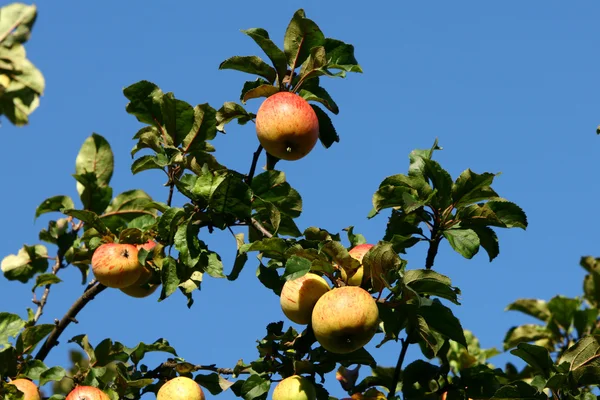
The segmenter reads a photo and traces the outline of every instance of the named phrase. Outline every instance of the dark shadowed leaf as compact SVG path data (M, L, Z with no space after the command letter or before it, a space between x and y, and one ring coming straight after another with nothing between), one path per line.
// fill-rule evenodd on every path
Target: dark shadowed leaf
M207 389L213 396L218 394L226 390L232 386L234 383L229 381L222 376L216 373L213 373L208 375L203 374L199 374L195 376L194 380L203 387Z
M181 145L184 154L190 154L194 155L200 159L208 150L206 143L207 140L211 140L215 138L217 133L217 121L216 119L217 111L207 103L195 106L193 110L193 123L190 130L182 138Z
M500 197L495 193L490 186L492 184L493 180L498 174L487 173L479 174L475 173L469 169L467 169L461 173L452 186L452 199L455 207L458 208L480 201L487 200L492 200Z
M134 348L129 350L130 356L133 363L137 365L144 357L147 353L154 352L163 352L171 354L177 356L175 349L171 346L167 340L161 338L157 340L152 344L140 343Z
M405 272L403 279L404 284L408 286L421 295L432 295L447 299L458 305L460 304L458 301L458 296L461 292L458 288L451 286L451 282L449 278L432 270L417 269L419 270L409 270Z
M569 298L562 296L555 296L546 304L550 312L552 320L554 321L564 329L568 330L573 322L575 313L581 305L581 299Z
M433 203L434 207L444 210L446 208L452 203L452 179L449 173L441 167L439 163L430 159L423 158L424 167L423 172L425 177L429 182L433 189L437 191L436 195L433 198Z
M219 65L219 69L230 69L257 75L263 77L268 80L268 82L272 84L275 82L277 74L276 70L263 61L259 56L234 56L224 61Z
M506 385L497 390L491 400L510 400L514 399L525 400L546 400L549 398L543 393L539 393L536 388L522 381L517 381L507 385Z
M86 228L92 228L96 229L99 233L104 234L108 232L107 228L97 214L91 211L81 210L68 209L64 209L63 213L84 222L87 225Z
M536 370L541 372L546 379L550 377L550 374L553 370L553 362L547 349L543 347L529 344L527 343L519 343L516 349L511 350L511 354L518 356L526 362Z
M335 114L339 114L339 109L336 103L331 97L327 91L318 84L318 79L315 78L307 81L303 84L302 88L299 92L299 95L307 101L313 101L318 102L322 104L330 111Z
M319 123L319 139L325 148L329 148L334 142L339 142L340 140L339 136L330 118L325 111L324 111L319 107L313 104L311 106L315 112L317 116Z
M505 201L492 201L485 203L508 228L518 227L516 228L526 229L528 224L526 215L520 207L515 204L511 202Z
M449 242L453 249L467 259L471 259L479 251L480 241L478 236L474 230L470 229L450 229L443 231L443 235Z
M270 84L266 84L247 90L243 95L241 101L245 104L248 100L265 97L266 98L279 92L278 88Z
M275 294L279 296L281 294L281 290L284 283L281 279L276 269L269 267L265 266L261 263L256 271L256 275L261 283L266 287L272 290Z
M242 30L242 32L251 37L261 48L270 59L277 73L277 80L280 87L283 79L286 75L287 71L286 56L282 50L270 39L267 31L260 28L250 28L252 29Z
M439 300L434 299L430 306L423 306L418 309L418 313L423 316L423 317L431 328L449 338L467 347L467 343L464 334L464 332L459 320L455 317L450 309L442 304Z
M227 102L216 112L216 128L218 131L225 132L224 126L235 119L237 119L238 124L243 125L255 118L255 115L247 111L240 105L234 102Z
M354 55L354 46L332 38L326 38L324 43L328 64L328 69L339 69L348 72L362 73L363 72Z
M162 125L163 121L161 112L161 108L163 93L156 85L148 81L144 80L131 85L123 90L125 97L131 101L126 106L126 111L130 114L135 115L138 121L153 125Z
M476 233L478 237L480 242L480 246L484 248L488 255L490 262L499 255L499 244L497 236L495 232L490 228L486 226L471 226L470 228Z

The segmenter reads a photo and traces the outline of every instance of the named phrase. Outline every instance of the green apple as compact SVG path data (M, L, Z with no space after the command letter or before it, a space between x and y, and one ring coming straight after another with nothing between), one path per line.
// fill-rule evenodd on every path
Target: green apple
M105 286L113 288L122 288L133 285L140 277L144 268L138 261L138 250L135 245L129 244L106 243L99 246L94 252L91 262L92 270L97 280Z
M267 98L260 106L256 116L256 130L259 141L265 150L270 154L283 160L297 160L307 155L314 148L319 136L319 125L316 113L306 100L296 94L288 92L279 92Z
M65 400L110 400L109 396L98 388L90 386L78 386L71 391L68 395Z
M379 322L379 314L376 302L368 292L360 287L351 286L339 287L326 293L317 301L312 314L312 326L316 339L326 350L339 354L345 354L360 349L370 341L376 333Z
M201 387L193 380L187 377L179 376L168 381L160 388L157 394L157 400L205 400L205 396Z
M39 391L37 385L28 379L19 378L11 381L10 380L9 384L16 386L17 389L23 393L23 400L41 400L40 392Z
M301 277L293 280L287 281L283 286L280 297L280 303L283 311L287 318L298 324L308 324L311 320L311 316L314 306L321 296L330 290L328 283L319 275L312 273L308 273Z
M298 375L294 375L284 379L275 387L272 399L275 400L316 400L316 390L313 384L307 379Z

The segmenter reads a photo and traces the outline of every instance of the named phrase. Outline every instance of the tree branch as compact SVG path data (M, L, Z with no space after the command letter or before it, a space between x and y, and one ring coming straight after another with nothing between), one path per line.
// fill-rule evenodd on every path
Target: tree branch
M254 177L257 164L258 160L263 148L260 144L257 149L253 154L252 164L251 165L250 170L245 180L247 185L251 185L253 177Z
M192 365L190 364L185 367L192 372L202 370L215 372L219 374L226 375L233 375L234 373L241 374L248 374L250 373L249 369L242 369L236 372L233 368L222 368L218 367L214 364L206 365ZM166 361L154 369L145 374L144 378L159 378L161 374L161 369L165 368L170 369L175 369L180 363L171 358Z
M410 333L407 333L406 339L401 339L402 345L401 351L398 360L394 373L392 384L389 390L388 396L388 400L392 400L395 399L396 391L402 369L402 365L405 358L408 347L410 343L409 342Z
M77 323L76 317L79 311L81 311L90 301L94 299L96 295L103 291L107 287L97 282L92 285L89 285L84 292L81 297L76 300L71 307L63 317L56 325L38 352L35 358L41 361L45 359L53 347L57 345L59 337L66 328L71 322Z
M438 252L439 246L441 239L438 234L437 230L434 226L429 244L429 248L427 254L425 266L428 270L432 268L434 264L435 258Z
M269 232L266 228L264 228L260 222L254 218L251 218L250 221L253 227L257 229L260 232L266 237L268 238L272 238L273 236L273 234Z
M46 285L42 296L38 302L35 297L35 292L33 302L37 305L37 309L34 317L33 322L35 325L43 313L43 309L47 302L48 297L50 292L51 284ZM56 262L52 269L52 274L56 276L62 265L62 258L59 254L55 258Z

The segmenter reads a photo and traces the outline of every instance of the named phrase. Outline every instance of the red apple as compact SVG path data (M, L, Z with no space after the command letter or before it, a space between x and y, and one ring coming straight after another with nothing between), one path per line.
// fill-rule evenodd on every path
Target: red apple
M138 279L133 285L123 288L119 289L126 294L132 297L139 298L144 298L149 296L156 291L160 284L153 284L148 282L152 276L152 271L147 266L143 266L141 275Z
M345 354L360 349L370 341L376 333L379 322L379 316L377 304L371 295L360 287L347 286L336 288L326 293L317 301L312 314L312 326L316 339L326 350L339 354Z
M144 249L150 252L156 246L156 242L150 239L146 243L142 244L137 244L135 245L138 250L143 248Z
M350 255L361 263L361 265L356 271L353 275L348 278L347 273L342 267L341 272L341 276L343 280L347 282L348 285L353 286L361 286L363 281L364 269L362 265L362 260L364 256L374 245L370 244L359 244L348 251Z
M143 271L143 267L138 261L138 250L135 245L129 244L106 243L98 247L93 254L91 263L93 272L97 280L105 286L113 288L122 288L133 285L139 278Z
M330 290L328 283L319 275L312 273L308 273L301 277L293 280L287 281L284 285L281 293L280 300L281 307L285 315L292 321L298 324L306 324L310 323L313 309L316 303L321 296Z
M278 383L274 390L272 400L316 400L316 390L313 384L307 379L298 375L294 375L284 379Z
M157 400L205 400L205 396L201 387L193 380L187 377L179 376L168 381L160 388L157 394Z
M41 400L41 396L39 391L37 385L28 379L19 378L11 381L8 383L17 387L17 389L23 393L23 400Z
M298 95L290 92L279 92L267 98L259 108L256 118L256 130L259 141L265 150L270 154L283 160L297 160L307 155L314 148L319 136L319 123L315 112L308 102Z
M78 386L71 391L68 395L65 400L110 400L109 396L98 388L90 386Z

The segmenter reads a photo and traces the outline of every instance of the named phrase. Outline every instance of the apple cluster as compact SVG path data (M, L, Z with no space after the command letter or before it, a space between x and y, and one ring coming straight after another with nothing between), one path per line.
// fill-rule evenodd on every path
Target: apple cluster
M310 272L299 278L287 281L282 288L280 299L281 308L287 318L298 324L304 325L311 324L315 337L321 346L332 353L345 354L353 352L363 347L373 338L379 325L379 314L376 302L370 293L363 288L371 285L377 292L383 288L377 283L371 283L371 273L365 274L362 262L363 256L374 246L368 243L356 246L349 251L350 255L362 263L356 271L347 271L339 267L341 278L347 286L331 288L325 279L317 274ZM273 400L291 399L312 400L316 398L315 390L309 380L297 375L282 380L274 390ZM297 394L290 397L290 393Z
M102 284L108 287L119 289L126 294L132 297L141 298L147 297L156 291L158 284L150 283L149 281L153 274L152 270L149 266L141 264L138 260L138 253L140 249L144 249L150 252L156 247L156 242L150 240L143 244L138 244L106 243L99 246L94 252L91 262L92 271L96 279Z

